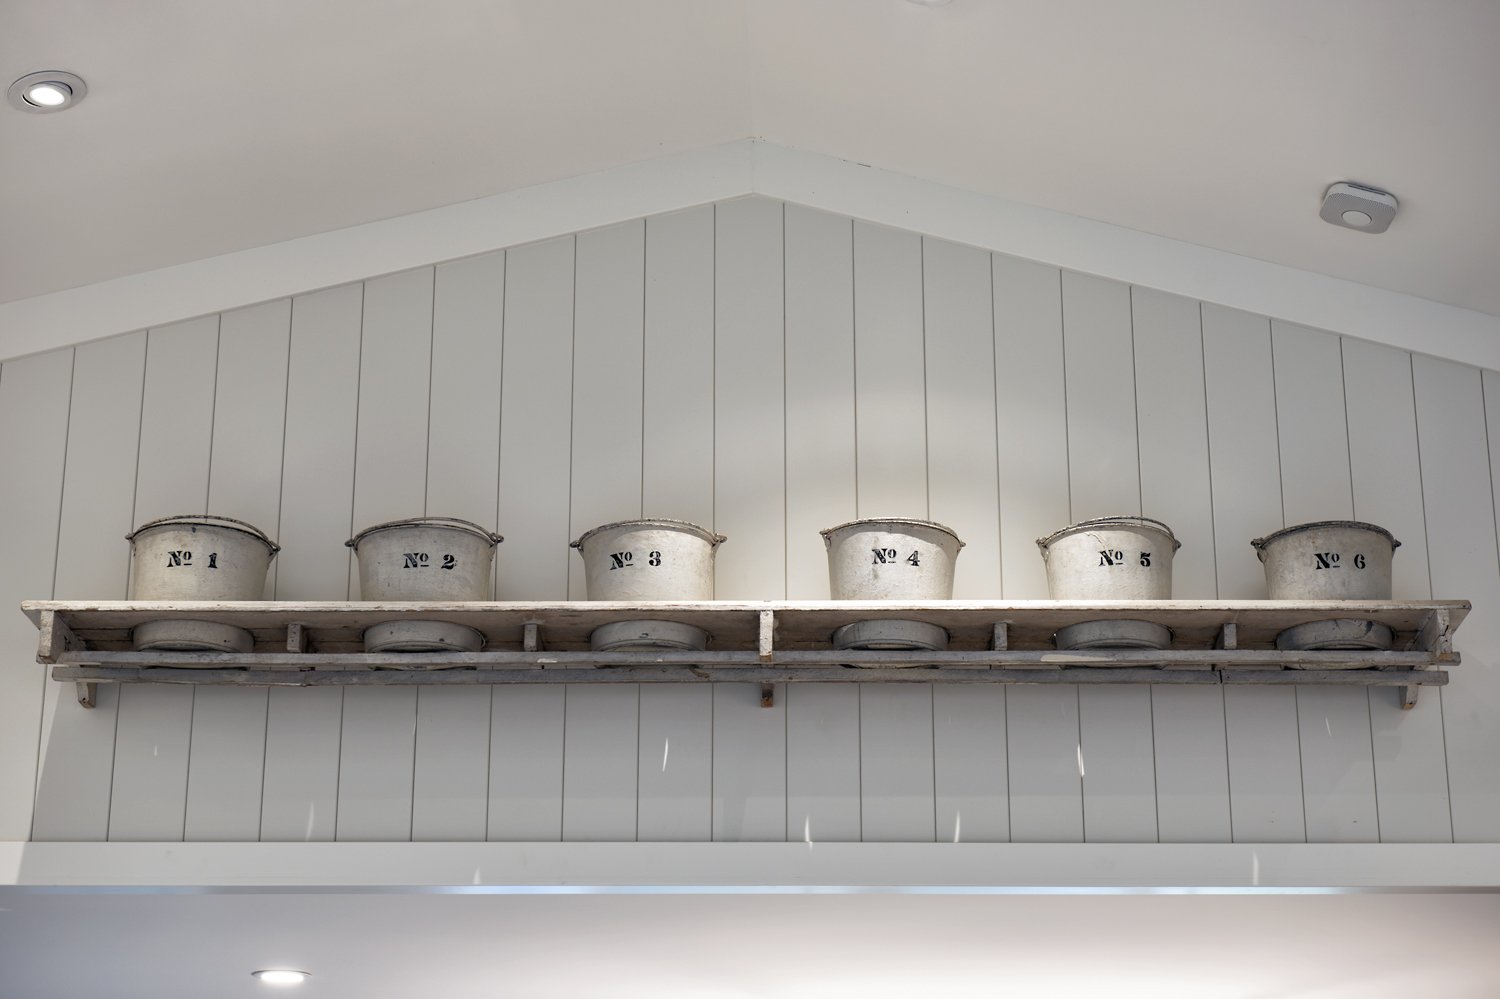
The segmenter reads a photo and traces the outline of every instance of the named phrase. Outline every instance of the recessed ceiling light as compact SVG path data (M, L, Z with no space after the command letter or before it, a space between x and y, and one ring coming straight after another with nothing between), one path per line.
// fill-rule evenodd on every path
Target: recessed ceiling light
M87 86L81 78L72 73L52 70L28 74L15 81L8 90L7 96L11 105L21 110L33 113L50 113L64 110L78 103L87 93Z
M282 969L266 969L252 972L252 976L266 984L282 986L303 984L311 975L302 971Z
M1380 233L1388 228L1397 211L1398 205L1397 199L1387 192L1347 182L1334 183L1326 192L1320 212L1321 219L1336 225L1368 233Z

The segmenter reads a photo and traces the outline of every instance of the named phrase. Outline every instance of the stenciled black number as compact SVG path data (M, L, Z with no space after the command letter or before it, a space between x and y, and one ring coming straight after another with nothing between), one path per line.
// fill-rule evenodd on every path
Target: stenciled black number
M648 564L652 566L660 566L662 563L662 552L653 550L648 554Z
M442 555L442 563L441 568L445 570L453 570L456 566L456 559L454 555L448 554Z

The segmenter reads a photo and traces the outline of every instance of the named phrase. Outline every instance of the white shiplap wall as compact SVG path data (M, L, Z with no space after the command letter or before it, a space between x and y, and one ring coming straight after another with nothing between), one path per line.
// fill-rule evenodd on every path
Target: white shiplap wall
M1400 536L1395 595L1473 598L1452 686L1402 713L1391 690L788 685L766 711L753 687L242 689L101 686L98 709L84 712L32 662L35 630L17 613L0 615L0 840L233 840L1495 841L1500 840L1499 587L1491 451L1500 444L1500 375L762 198L749 198L626 223L10 362L0 368L0 529L9 562L0 599L125 597L128 529L151 517L202 510L251 520L284 545L266 592L280 599L341 599L358 593L345 540L357 526L422 512L468 518L501 530L498 598L582 598L580 565L566 542L594 524L646 514L691 519L730 536L718 559L720 598L823 598L828 590L820 529L857 516L901 513L948 522L965 538L957 597L1046 597L1035 538L1083 517L1137 511L1169 521L1185 543L1174 565L1176 597L1258 598L1264 585L1248 540L1291 522L1353 516L1383 524Z

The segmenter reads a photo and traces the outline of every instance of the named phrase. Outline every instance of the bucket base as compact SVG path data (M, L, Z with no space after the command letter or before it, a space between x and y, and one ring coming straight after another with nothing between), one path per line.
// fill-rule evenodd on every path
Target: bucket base
M1340 650L1362 650L1385 651L1392 647L1394 639L1393 631L1387 626L1373 621L1357 619L1335 619L1307 623L1284 630L1276 638L1276 648L1283 651ZM1307 666L1293 665L1289 668L1329 668L1322 664L1311 664Z
M1055 635L1056 648L1063 651L1097 649L1165 649L1171 646L1172 633L1169 628L1152 622L1125 620L1110 620L1079 623L1062 628Z
M425 621L396 621L379 624L365 629L363 636L365 652L404 653L449 651L454 652L479 652L484 643L484 636L472 628L447 622ZM413 663L413 666L393 665L386 668L401 669L428 669L433 667Z
M709 633L700 628L674 622L654 620L607 623L595 629L590 634L590 648L597 652L704 651L708 643Z
M254 642L252 634L245 629L211 622L170 620L144 623L135 627L132 634L133 646L136 651L182 651L249 652L253 650Z
M841 650L899 651L915 650L940 651L947 649L949 634L942 627L923 622L899 620L872 620L852 623L838 628L831 637L833 648Z

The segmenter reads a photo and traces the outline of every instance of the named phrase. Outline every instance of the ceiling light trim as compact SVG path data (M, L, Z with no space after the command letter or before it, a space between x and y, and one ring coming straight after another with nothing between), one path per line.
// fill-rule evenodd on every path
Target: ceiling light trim
M13 107L31 114L48 114L64 111L80 103L88 93L88 88L84 80L75 74L58 70L46 70L31 73L21 77L11 84L7 92L7 99ZM56 103L36 100L32 93L40 88L61 97Z

